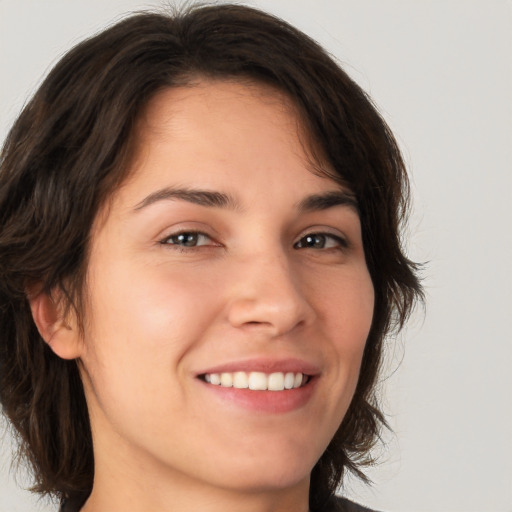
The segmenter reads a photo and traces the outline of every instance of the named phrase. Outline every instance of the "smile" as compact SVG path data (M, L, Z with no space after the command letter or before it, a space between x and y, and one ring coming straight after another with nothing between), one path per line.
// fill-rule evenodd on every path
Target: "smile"
M309 381L309 376L300 372L274 372L269 374L262 372L255 371L251 372L239 371L234 372L207 373L202 376L203 380L210 384L223 387L241 389L247 389L255 391L281 391L295 389L302 387Z

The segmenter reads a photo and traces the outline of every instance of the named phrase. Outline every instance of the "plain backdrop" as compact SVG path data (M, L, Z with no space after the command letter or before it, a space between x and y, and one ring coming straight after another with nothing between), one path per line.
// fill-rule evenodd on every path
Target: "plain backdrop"
M343 490L348 496L378 510L393 512L512 512L512 131L512 2L502 0L254 0L246 3L271 11L294 24L324 45L371 96L396 134L410 170L414 196L414 212L409 225L409 254L413 260L427 262L424 273L427 298L426 312L418 311L406 332L388 344L389 361L382 378L385 405L395 434L385 436L386 444L379 449L381 464L369 472L375 484L370 489L350 479ZM53 64L71 46L131 10L162 6L160 2L129 0L0 0L0 140L4 137L24 102ZM56 505L37 500L17 485L9 472L11 443L7 434L0 445L0 512L55 512ZM22 488L30 483L22 474L18 478Z

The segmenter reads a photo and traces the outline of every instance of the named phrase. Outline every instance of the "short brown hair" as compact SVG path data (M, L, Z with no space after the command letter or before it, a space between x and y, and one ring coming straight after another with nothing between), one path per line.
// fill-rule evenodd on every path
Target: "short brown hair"
M358 200L366 259L376 295L372 327L365 348L359 381L351 406L331 443L314 468L311 479L310 506L314 511L334 493L347 469L365 478L361 470L385 420L374 395L384 339L392 329L402 327L421 291L416 266L405 257L400 238L401 223L407 218L408 182L400 151L388 127L365 94L320 46L282 20L252 8L227 4L192 8L170 14L136 13L75 47L56 65L17 120L7 138L1 154L0 183L0 398L4 411L20 435L22 452L32 464L36 480L35 490L64 498L91 491L94 468L91 434L86 404L76 362L59 359L44 343L33 322L26 294L29 283L39 283L46 294L59 287L78 312L87 264L89 233L98 210L126 177L136 122L144 106L162 88L184 85L196 78L239 79L272 85L292 99L317 150L335 171L331 177L350 188Z

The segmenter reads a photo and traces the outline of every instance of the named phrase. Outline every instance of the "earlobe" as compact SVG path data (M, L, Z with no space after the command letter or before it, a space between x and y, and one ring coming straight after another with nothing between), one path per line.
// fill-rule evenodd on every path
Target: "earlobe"
M70 322L71 318L65 318L63 312L61 301L55 299L50 295L44 292L40 292L35 295L28 297L34 321L42 338L49 346L55 354L64 359L74 359L80 357L81 353L80 349L81 345L80 336L77 328L76 321Z

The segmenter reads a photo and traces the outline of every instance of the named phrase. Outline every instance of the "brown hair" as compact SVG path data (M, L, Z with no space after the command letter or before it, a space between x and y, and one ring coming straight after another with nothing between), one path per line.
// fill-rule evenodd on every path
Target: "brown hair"
M299 109L312 141L336 172L332 177L354 191L359 205L365 253L375 292L375 311L355 395L339 430L313 470L311 479L310 508L316 511L338 487L347 468L364 478L360 468L369 461L369 453L385 420L376 403L375 390L384 337L394 328L402 327L421 291L414 265L403 254L399 230L407 214L408 184L402 158L393 136L367 96L316 43L286 22L252 8L232 5L194 7L174 14L137 13L75 47L56 65L17 120L7 138L1 154L0 183L0 399L5 413L19 434L22 452L32 464L36 480L35 490L64 498L91 491L94 469L91 434L86 404L76 362L59 359L41 338L32 319L26 293L29 283L40 283L43 293L59 288L79 314L87 262L88 238L97 211L126 177L134 128L142 109L159 89L190 83L194 78L239 79L267 83L288 95Z

